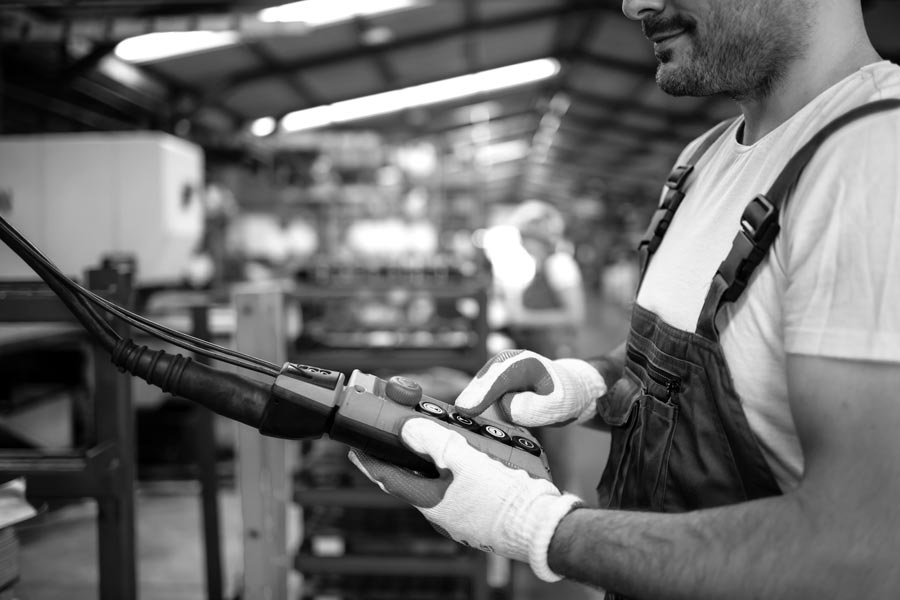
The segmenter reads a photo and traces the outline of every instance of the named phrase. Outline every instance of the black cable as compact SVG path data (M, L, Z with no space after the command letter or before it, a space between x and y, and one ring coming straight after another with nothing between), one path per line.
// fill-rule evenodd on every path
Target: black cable
M94 293L71 282L86 299L92 302L133 326L153 336L195 353L236 366L271 376L278 376L279 368L272 363L222 347L169 328L125 309Z
M97 338L119 370L137 376L169 393L197 402L226 417L258 428L270 397L271 385L197 363L178 354L170 354L161 350L151 351L145 346L138 346L130 340L122 339L94 309L92 302L131 323L139 323L137 315L119 314L129 312L104 299L97 301L102 298L85 289L67 277L4 219L0 216L0 238L41 277L86 329ZM154 331L155 335L184 347L185 342L164 332ZM262 367L226 360L241 367L261 371ZM223 361L222 356L209 352L213 357Z
M21 235L0 216L0 238L31 268L39 275L89 332L93 334L107 351L111 352L121 338L103 318L80 296L72 292L49 267L49 262L29 244L23 244ZM64 276L62 280L69 281Z
M279 370L277 365L236 351L231 350L168 328L119 306L91 291L86 289L67 277L33 245L10 225L6 223L7 227L16 235L21 244L28 247L46 266L54 271L57 278L74 292L84 297L103 309L113 313L130 324L152 335L157 335L158 331L168 335L159 335L166 341L206 356L240 367L247 367L242 363L228 360L213 352L219 352L260 366L263 370L252 368L250 369L269 375L277 375ZM204 352L203 347L212 352ZM186 346L181 340L190 345Z
M142 320L137 319L135 314L124 310L112 303L107 309L114 314L134 327L142 330L161 340L167 341L186 350L229 364L276 378L280 370L273 363L258 364L261 360L250 357L252 361L242 360L246 355L241 354L237 357L233 357L230 353L223 353L216 350L228 350L214 344L205 343L213 346L214 350L200 347L184 338L203 341L183 334L173 335L169 332L174 331L155 323L156 327L145 324Z
M90 320L90 326L80 318L87 329L95 333L98 328L104 330L105 346L107 350L112 351L109 335L118 338L111 326L88 305L84 305L85 299L143 331L182 348L213 359L273 377L278 375L279 369L277 365L188 335L168 328L125 309L81 286L67 277L28 240L0 216L0 230L7 234L2 239L40 275L62 299L68 298L86 308L80 312ZM65 285L69 290L61 293L59 284Z
M134 327L186 349L211 358L268 375L277 376L280 370L278 366L273 363L235 351L167 327L121 307L98 295L81 287L82 293L86 294L87 299L125 321Z
M11 244L9 239L4 239L8 246L22 258L51 288L62 299L67 297L84 307L84 316L90 319L91 325L84 324L90 331L94 331L108 339L120 337L109 323L89 305L85 303L84 299L75 297L54 287L50 282L54 281L66 285L73 282L60 271L48 258L15 228L0 216L0 228L16 241ZM22 253L30 253L30 259Z

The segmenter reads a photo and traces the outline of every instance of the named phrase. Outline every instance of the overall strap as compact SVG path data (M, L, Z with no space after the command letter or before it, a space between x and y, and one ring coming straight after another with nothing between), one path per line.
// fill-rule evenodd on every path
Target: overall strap
M665 183L666 193L659 207L654 213L649 226L638 247L640 263L640 279L642 283L650 258L659 246L673 218L685 195L685 184L695 165L706 152L721 136L727 128L735 119L729 119L720 123L706 135L685 163L676 165L669 174Z
M865 116L893 109L900 108L900 99L885 99L866 104L849 111L831 122L813 136L790 160L767 192L752 199L743 213L740 223L741 228L735 237L730 252L717 270L698 320L697 332L708 339L717 340L719 334L714 320L722 304L736 301L746 287L756 268L763 261L780 230L779 214L808 163L824 141L841 128Z

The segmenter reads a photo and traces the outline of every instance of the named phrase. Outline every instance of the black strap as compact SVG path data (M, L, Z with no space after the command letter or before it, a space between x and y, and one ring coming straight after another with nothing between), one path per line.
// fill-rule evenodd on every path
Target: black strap
M719 335L714 321L722 304L737 300L748 284L756 268L764 260L780 229L779 215L806 166L823 142L841 128L863 117L884 111L900 108L900 99L886 99L872 102L849 111L831 122L813 136L788 162L767 193L756 196L747 206L741 218L741 227L734 239L731 250L715 274L698 320L697 332L708 339L717 340Z
M655 212L648 228L638 246L640 263L640 279L642 283L650 258L658 248L673 218L685 195L685 185L696 164L709 149L721 136L727 128L735 119L729 119L720 123L709 132L693 152L685 163L676 165L669 174L665 183L666 193L659 207Z

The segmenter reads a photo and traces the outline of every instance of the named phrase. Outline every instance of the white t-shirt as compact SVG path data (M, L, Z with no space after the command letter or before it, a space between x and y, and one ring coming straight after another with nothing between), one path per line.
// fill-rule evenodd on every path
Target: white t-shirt
M750 425L779 484L785 490L795 488L803 472L803 458L788 403L785 364L786 353L879 361L900 362L900 108L863 118L834 134L814 155L782 212L780 235L738 302L725 305L718 318L723 350ZM884 61L866 66L822 93L786 122L750 147L737 143L736 134L742 119L734 123L701 159L688 184L688 193L650 264L636 301L675 327L693 332L713 275L731 247L744 208L756 194L766 192L791 156L824 125L852 108L882 98L900 98L900 66ZM686 160L697 141L687 147L680 160Z

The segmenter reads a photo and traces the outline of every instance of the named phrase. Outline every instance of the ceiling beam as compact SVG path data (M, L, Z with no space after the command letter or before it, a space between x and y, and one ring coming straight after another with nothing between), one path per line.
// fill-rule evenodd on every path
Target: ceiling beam
M637 101L632 97L624 96L624 99L616 99L610 98L575 88L570 85L564 85L562 89L575 100L582 100L591 105L600 107L610 111L618 111L624 109L629 112L652 117L668 117L672 114L664 108L644 105ZM680 123L697 123L697 117L695 112L677 116ZM641 81L638 88L654 79L650 77L649 79ZM708 122L706 119L702 119L702 123ZM572 116L571 110L568 115Z
M69 11L98 12L105 14L132 14L135 9L143 9L147 11L160 12L169 7L174 10L184 13L194 12L202 10L207 11L214 8L223 9L239 4L249 4L251 3L229 0L93 0L3 0L4 7L40 10L53 9Z
M388 90L396 86L397 76L387 59L379 44L374 45L366 42L364 38L370 27L368 21L362 17L354 17L353 22L356 32L356 49L373 63L383 82L383 87Z
M487 19L473 23L464 22L456 26L436 31L414 34L379 45L378 50L384 53L410 49L456 37L472 35L478 33L489 33L504 29L533 23L576 13L583 15L590 14L598 10L608 10L608 8L598 8L591 3L584 0L578 0L576 3L553 9L528 10L513 16L508 15ZM368 47L363 49L355 48L339 51L328 55L302 59L285 63L280 67L269 71L247 70L234 75L220 85L210 95L214 97L226 95L233 89L265 78L292 73L315 67L319 68L368 56L372 52L372 48ZM335 98L330 101L338 101L346 98Z
M54 115L88 130L97 131L128 129L133 128L134 124L127 121L100 113L93 109L39 91L14 84L8 81L4 81L1 94L4 100L4 110L11 110L10 106L15 102L32 109L36 113L44 113ZM7 120L3 129L4 133L15 132L8 124L13 120Z
M573 11L572 13L562 16L557 23L556 37L554 45L556 56L561 59L561 71L553 84L551 84L547 95L551 98L562 92L562 82L566 80L571 66L571 61L564 58L575 54L586 42L600 19L608 15L610 11L595 11L585 16ZM532 136L530 154L541 151L536 148L535 139L541 129L538 123ZM520 195L523 193L524 177L521 177L515 185L517 191ZM568 0L566 5L571 8L576 4L575 0Z
M577 129L585 133L580 137L571 152L576 155L581 153L581 149L590 137L592 133L600 129L614 129L621 123L617 116L632 107L633 98L637 97L637 93L644 83L640 82L632 90L627 92L619 99L612 100L604 99L604 107L607 111L608 115L595 119L590 119L588 123L583 122L576 125ZM579 120L570 110L563 118L563 124Z
M7 58L3 75L3 84L12 84L31 91L40 96L57 98L64 104L82 105L98 114L107 114L115 122L119 121L143 127L155 122L155 115L165 107L167 98L163 94L151 95L124 85L100 70L85 72L79 67L71 70L64 59L61 66L53 69L41 69L39 63L20 54ZM122 128L120 123L114 128Z
M702 123L711 127L715 124L709 115L709 110L713 105L722 101L718 96L713 96L708 98L689 115L691 121L695 123ZM617 167L623 167L647 152L647 146L640 146L633 148L622 155L615 165ZM683 123L682 117L678 115L671 115L667 115L668 129L673 129L679 123ZM672 161L676 160L678 156L673 156ZM685 140L685 145L691 141Z
M639 139L665 139L679 140L684 139L671 128L663 128L649 127L632 123L628 124L613 116L594 118L583 117L569 114L564 123L573 127L565 129L569 136L580 140L593 137L598 131L607 132L625 133Z
M485 123L491 125L513 119L528 117L533 117L536 126L539 115L538 110L530 109L516 110L491 116ZM456 132L472 128L477 123L469 122L463 123L456 123L449 125L432 128L426 128L422 130L422 135L450 135Z
M283 76L282 81L304 101L308 104L315 105L322 102L318 95L301 82L297 77L288 76ZM258 40L247 40L242 43L249 50L260 60L266 69L277 69L281 65L280 61L269 52L260 44Z
M62 80L71 81L78 77L85 75L96 69L102 60L113 53L116 45L111 43L96 43L87 54L71 62L60 75Z
M639 62L607 56L600 55L581 50L570 57L571 60L585 62L593 66L603 68L616 70L639 76L648 80L654 80L656 71L656 65L647 63L643 61Z
M462 0L463 8L463 16L464 26L467 30L464 39L464 58L467 69L471 72L475 72L481 69L478 59L475 37L471 32L477 25L476 0Z
M140 68L163 83L169 89L173 99L172 104L177 108L173 112L176 119L190 119L202 109L207 108L220 112L229 120L232 130L237 130L249 120L247 116L236 111L218 101L205 101L205 96L197 90L180 83L155 68L150 64L143 64ZM188 105L185 109L179 106L183 102Z

